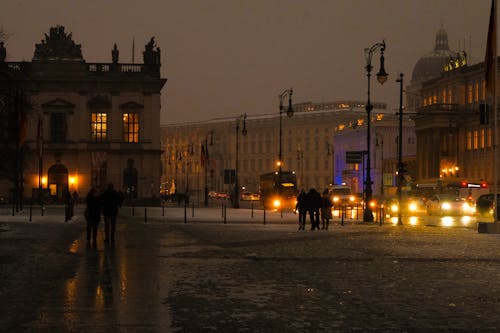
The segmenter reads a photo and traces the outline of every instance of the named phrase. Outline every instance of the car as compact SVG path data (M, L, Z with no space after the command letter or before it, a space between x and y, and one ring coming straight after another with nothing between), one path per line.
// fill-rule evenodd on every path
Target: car
M260 199L260 194L256 193L247 192L243 192L241 195L241 200L246 201L259 201Z
M480 214L480 215L484 215L493 214L493 211L494 193L488 193L479 196L476 201L476 212ZM497 208L498 206L499 208L498 203L500 203L500 194L497 198ZM499 212L497 212L498 216Z
M426 201L426 210L428 215L470 215L474 213L474 207L467 199L461 198L455 195L449 194L436 194Z
M407 197L403 199L404 206L406 210L403 210L402 213L406 215L415 216L426 212L426 207L423 199L419 197ZM398 197L394 198L391 198L386 201L384 205L386 211L386 215L391 216L397 216L399 213L399 208Z

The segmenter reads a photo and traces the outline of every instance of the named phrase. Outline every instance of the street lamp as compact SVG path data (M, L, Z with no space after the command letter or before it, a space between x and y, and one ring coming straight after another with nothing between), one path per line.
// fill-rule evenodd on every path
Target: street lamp
M399 206L398 213L398 220L397 225L402 225L402 206L403 208L402 199L402 187L403 173L402 150L402 146L403 142L402 138L403 130L402 132L403 126L403 122L402 124L403 116L403 73L400 73L400 78L395 81L400 83L400 95L399 114L398 112L399 118L399 124L398 147L398 171L397 184L398 202Z
M190 156L194 155L194 150L193 145L191 142L187 147L186 154L185 159L186 157L186 187L185 185L186 192L186 196L189 196L189 175L190 169L189 171L190 165Z
M213 144L213 130L209 132L210 136L210 143L208 143L208 135L205 137L204 144L202 144L202 161L204 169L205 184L204 191L204 206L208 208L208 171L207 173L209 162L209 156L208 145L212 146Z
M279 152L278 165L279 177L281 177L282 165L283 165L282 156L282 113L284 113L283 109L284 111L283 101L286 96L288 96L289 100L289 104L286 113L289 118L293 117L294 112L292 106L292 98L293 92L292 88L290 88L282 92L279 96L279 111L280 115L279 120Z
M366 64L367 80L368 85L367 94L367 103L365 108L367 113L367 162L366 169L365 192L365 199L366 203L363 215L363 222L373 222L374 218L370 205L372 194L371 167L371 154L370 150L371 132L371 113L373 106L370 101L370 86L371 72L373 68L372 63L372 59L373 55L376 51L380 51L380 70L376 75L379 83L382 84L387 80L388 75L385 71L384 64L384 53L386 46L384 41L381 43L377 43L368 48L365 49Z
M244 115L237 118L236 121L236 146L235 167L235 184L233 193L234 193L233 203L233 207L235 208L239 208L239 191L238 170L239 161L238 159L239 147L239 143L238 141L239 135L240 119L242 116L243 120L243 128L241 132L243 136L246 136L247 132L246 125L246 116L247 118L246 112Z

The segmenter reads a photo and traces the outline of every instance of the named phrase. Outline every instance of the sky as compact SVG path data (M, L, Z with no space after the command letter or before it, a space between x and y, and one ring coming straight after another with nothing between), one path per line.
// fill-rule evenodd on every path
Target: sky
M202 121L218 118L279 112L279 94L289 88L293 88L293 102L325 102L341 100L367 101L366 63L364 49L384 40L386 44L385 65L390 77L384 85L380 85L372 78L371 101L385 102L391 110L399 107L399 73L404 73L404 85L410 82L413 68L419 58L433 49L436 33L441 26L447 31L451 50L467 50L473 63L482 62L484 58L491 0L128 0L0 0L0 28L10 35L6 43L8 61L31 61L35 48L52 26L63 25L66 32L71 32L75 42L82 45L83 58L88 62L111 62L111 50L115 42L120 52L120 63L132 63L132 46L135 39L135 63L141 63L144 46L153 35L161 51L161 75L168 80L162 91L161 124L169 124ZM379 53L373 57L374 74L379 70Z

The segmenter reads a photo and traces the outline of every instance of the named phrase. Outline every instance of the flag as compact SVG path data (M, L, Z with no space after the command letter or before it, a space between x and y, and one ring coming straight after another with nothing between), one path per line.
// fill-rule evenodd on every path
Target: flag
M200 149L201 153L200 156L201 166L204 167L205 165L206 156L205 153L205 147L202 143L201 147L201 151Z
M485 57L485 76L486 90L489 94L494 95L495 91L496 79L496 71L497 51L496 42L497 38L496 33L497 28L496 25L496 1L492 0L488 32L487 44L486 48Z

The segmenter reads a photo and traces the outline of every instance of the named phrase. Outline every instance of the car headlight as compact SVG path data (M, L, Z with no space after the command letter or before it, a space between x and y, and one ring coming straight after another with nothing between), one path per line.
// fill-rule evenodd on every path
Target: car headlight
M469 204L467 203L463 203L462 208L463 211L467 212L471 210L471 208Z
M441 204L441 209L446 210L450 210L451 208L451 204L449 202L445 202Z
M336 202L340 201L339 200L339 197L335 196L334 198L333 196L333 201Z
M413 212L417 211L417 204L415 202L411 202L411 204L410 202L408 206L409 210L409 211Z
M280 199L276 199L273 201L273 205L275 208L279 208L281 205L281 201Z
M392 204L390 208L393 213L398 212L399 209L398 204Z
M350 196L349 200L352 202L356 201L355 200L355 197L354 196Z

